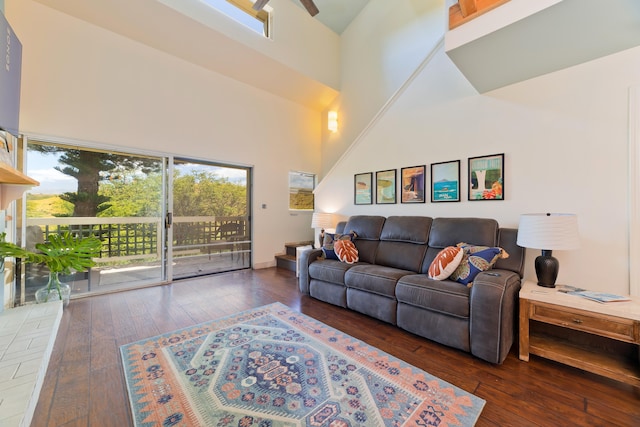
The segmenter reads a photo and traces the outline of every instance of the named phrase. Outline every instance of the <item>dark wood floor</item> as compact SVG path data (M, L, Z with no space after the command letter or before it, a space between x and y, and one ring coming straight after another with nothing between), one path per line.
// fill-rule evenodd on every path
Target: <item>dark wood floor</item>
M295 276L291 271L272 269L228 273L156 287L73 300L65 310L32 426L126 426L132 423L119 353L120 345L263 305L278 301L362 340L488 401L478 421L479 426L640 426L640 390L629 386L535 357L528 363L520 361L514 347L503 365L492 365L462 352L439 345L365 316L303 296L298 292Z

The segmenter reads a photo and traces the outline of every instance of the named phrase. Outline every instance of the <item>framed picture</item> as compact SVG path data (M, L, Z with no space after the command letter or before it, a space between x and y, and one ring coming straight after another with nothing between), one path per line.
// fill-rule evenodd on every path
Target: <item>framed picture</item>
M419 166L407 167L401 169L401 203L425 203L425 179L426 165Z
M468 200L472 201L483 200L504 200L504 154L493 155L469 158L468 161L468 168L469 172L468 177L469 181Z
M354 177L354 203L357 205L363 205L372 204L372 177L373 175L371 171L367 173L355 174Z
M4 163L12 167L14 166L13 159L11 155L10 144L7 138L7 132L0 132L0 162Z
M396 180L397 172L394 168L393 170L380 171L376 172L376 204L396 204Z
M455 161L451 161L431 164L431 202L460 202L460 160Z

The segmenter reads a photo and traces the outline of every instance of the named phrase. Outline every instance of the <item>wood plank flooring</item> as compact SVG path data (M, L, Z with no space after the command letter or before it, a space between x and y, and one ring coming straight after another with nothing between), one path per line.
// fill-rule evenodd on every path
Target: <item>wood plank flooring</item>
M492 365L463 352L439 345L363 315L300 295L294 273L272 268L261 270L247 270L176 282L169 285L72 300L64 314L32 425L57 427L84 426L107 427L132 425L132 421L119 353L119 346L148 337L278 301L372 345L488 401L476 426L640 426L640 390L626 385L533 356L529 363L518 360L515 345L503 365Z

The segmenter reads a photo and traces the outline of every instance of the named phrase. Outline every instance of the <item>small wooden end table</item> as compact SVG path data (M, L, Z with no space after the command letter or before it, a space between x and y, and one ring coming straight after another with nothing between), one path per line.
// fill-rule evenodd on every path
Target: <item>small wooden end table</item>
M640 298L631 297L632 301L603 303L592 301L581 297L560 292L553 288L544 288L531 281L525 281L520 292L519 345L519 358L528 362L530 353L635 386L640 388Z

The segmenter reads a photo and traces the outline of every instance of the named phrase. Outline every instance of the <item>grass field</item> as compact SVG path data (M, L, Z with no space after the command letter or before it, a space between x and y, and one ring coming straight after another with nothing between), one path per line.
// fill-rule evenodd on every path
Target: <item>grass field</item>
M27 218L34 218L64 217L73 215L73 204L70 203L63 200L57 195L33 194L27 194Z
M305 209L314 210L314 196L312 191L300 189L290 190L290 201L289 205L290 209Z

